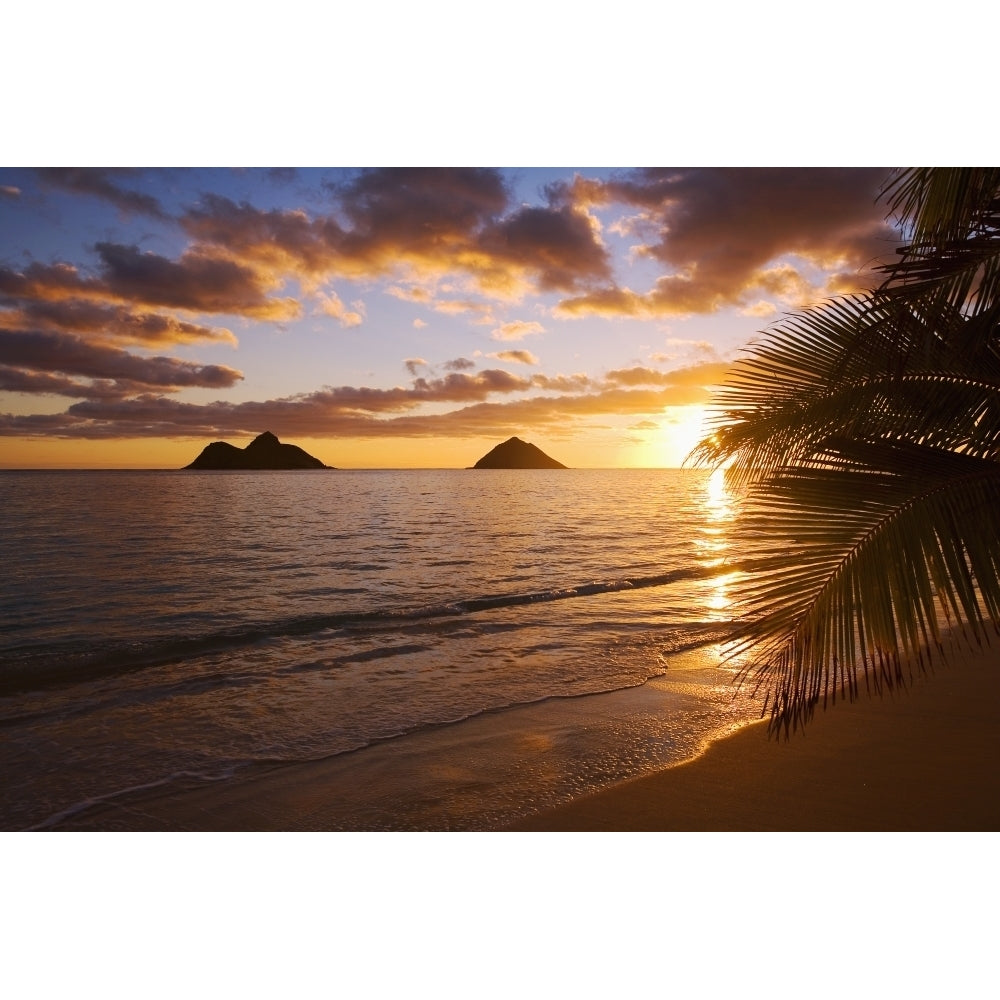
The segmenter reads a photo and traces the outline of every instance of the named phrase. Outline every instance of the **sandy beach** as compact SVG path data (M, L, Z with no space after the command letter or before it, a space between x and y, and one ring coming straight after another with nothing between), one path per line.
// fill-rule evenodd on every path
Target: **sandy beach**
M996 831L1000 822L1000 644L986 650L952 656L932 674L917 677L908 690L819 710L805 729L785 738L768 737L765 725L753 725L709 746L701 756L653 775L633 780L515 824L517 830L555 831Z
M1000 651L997 647L953 656L931 674L917 676L908 690L819 709L807 727L785 738L769 736L763 722L741 727L731 736L691 750L692 759L589 795L584 792L554 809L522 803L523 818L511 824L500 819L509 803L500 802L502 780L514 768L526 769L539 792L547 779L546 759L555 744L579 748L585 738L607 739L650 723L663 708L664 691L655 683L609 695L529 706L517 713L491 715L428 733L412 745L403 764L412 806L372 798L371 791L390 773L398 783L401 764L392 741L359 754L260 771L248 779L217 785L154 789L64 818L62 829L116 829L177 831L463 829L461 816L490 809L495 798L498 820L488 828L529 831L984 831L1000 829Z

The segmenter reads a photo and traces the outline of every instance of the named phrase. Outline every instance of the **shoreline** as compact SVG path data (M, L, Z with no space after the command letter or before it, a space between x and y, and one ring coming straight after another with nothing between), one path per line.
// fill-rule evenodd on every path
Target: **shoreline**
M996 647L974 652L952 650L948 665L937 664L933 674L915 676L908 689L820 708L806 727L786 737L768 737L764 723L754 721L760 702L736 708L725 726L716 715L710 731L677 733L672 716L694 674L676 669L635 689L538 702L312 762L263 765L232 780L215 783L194 782L151 789L94 805L48 827L59 830L235 831L765 831L992 830L1000 828L1000 697L1000 652Z
M662 831L873 832L896 831L957 832L1000 830L1000 672L1000 649L995 647L972 651L950 651L947 664L937 663L933 673L917 675L906 689L838 703L816 713L803 730L779 737L768 737L765 725L752 725L707 746L699 756L656 773L634 779L512 824L511 831Z
M639 685L604 692L546 697L538 701L484 712L453 723L443 723L315 760L261 763L218 781L182 777L112 795L53 816L38 828L56 830L241 831L493 831L505 829L517 820L643 773L650 773L698 754L706 742L756 719L759 707L744 697L734 697L730 674L719 671L713 646L677 653L675 667Z

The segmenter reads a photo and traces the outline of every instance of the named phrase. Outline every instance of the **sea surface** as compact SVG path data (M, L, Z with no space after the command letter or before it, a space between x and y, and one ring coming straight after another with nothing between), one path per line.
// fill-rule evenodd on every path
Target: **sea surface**
M325 760L337 766L344 807L323 819L330 829L490 829L567 799L690 756L708 742L759 716L759 705L733 693L735 665L722 659L737 559L726 537L732 509L720 477L701 470L455 470L260 472L126 471L0 471L0 764L0 825L5 829L72 828L102 815L104 826L127 825L127 807L152 793L245 782L256 774ZM578 721L548 728L539 738L491 755L471 793L462 734L522 730L544 708L547 718ZM611 720L615 696L656 686L657 710ZM448 747L424 767L428 745Z

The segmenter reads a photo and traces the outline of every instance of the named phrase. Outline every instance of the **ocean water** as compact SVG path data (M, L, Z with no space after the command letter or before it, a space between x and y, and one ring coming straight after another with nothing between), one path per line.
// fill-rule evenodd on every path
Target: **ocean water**
M178 789L226 787L259 774L326 760L337 777L339 809L326 809L323 826L334 829L484 829L689 755L706 742L758 716L759 706L733 694L734 665L719 658L728 630L734 559L726 533L732 510L720 479L702 470L332 470L311 472L40 471L0 473L4 527L0 540L0 759L5 777L0 793L0 824L5 829L127 825L130 804ZM540 736L490 751L470 782L470 751L488 722L492 734L534 727ZM624 693L656 690L656 706L618 712Z

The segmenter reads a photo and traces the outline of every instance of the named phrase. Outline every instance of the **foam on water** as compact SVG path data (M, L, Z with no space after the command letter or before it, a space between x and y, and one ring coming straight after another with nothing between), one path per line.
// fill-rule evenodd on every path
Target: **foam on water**
M704 473L655 470L472 473L448 472L260 474L106 473L0 473L8 529L0 540L0 556L10 571L0 582L0 607L11 626L0 635L0 723L6 736L0 755L11 779L0 793L0 815L6 828L27 828L57 817L60 825L107 802L202 775L237 775L249 768L345 756L345 781L362 772L363 750L393 741L398 762L425 734L469 720L556 700L625 690L680 668L684 650L708 649L726 636L726 555L717 509L707 503ZM700 732L699 704L719 716L710 672L695 694L680 699L672 728Z

